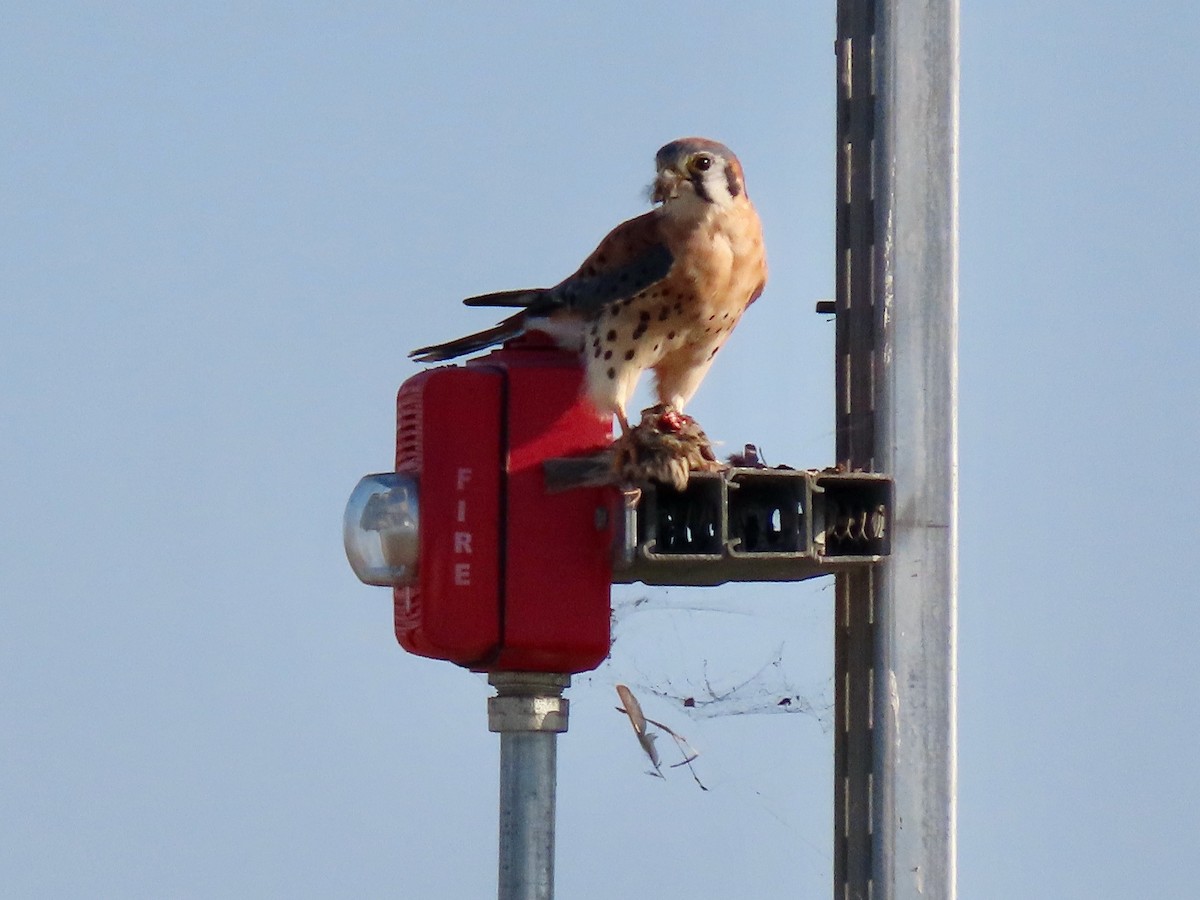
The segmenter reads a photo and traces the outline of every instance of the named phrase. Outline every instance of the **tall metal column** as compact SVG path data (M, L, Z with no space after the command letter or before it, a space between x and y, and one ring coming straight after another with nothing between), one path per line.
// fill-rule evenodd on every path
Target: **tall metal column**
M836 692L835 775L835 898L954 898L956 890L955 853L956 801L957 275L958 0L838 0L837 411L837 459L845 468L891 473L896 483L891 556L874 571L838 575L835 638Z
M538 673L500 672L489 674L489 681L497 690L497 696L488 699L489 730L501 734L499 810L498 900L552 900L554 892L557 750L557 734L567 731L569 702L561 696L571 679L568 675Z
M875 0L839 0L837 16L837 130L838 134L836 232L836 454L839 465L848 471L880 471L875 465L876 316L874 275L876 266L873 164L875 117L874 50ZM834 895L837 900L867 900L872 879L871 793L874 752L872 725L872 677L875 640L873 570L857 570L836 575L835 666L835 780Z

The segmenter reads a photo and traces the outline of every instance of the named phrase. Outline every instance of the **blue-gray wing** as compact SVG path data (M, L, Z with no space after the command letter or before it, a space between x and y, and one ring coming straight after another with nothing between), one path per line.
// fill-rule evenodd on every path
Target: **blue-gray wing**
M674 261L673 255L664 244L655 244L645 248L640 254L621 264L602 271L587 274L583 269L546 292L531 309L539 312L543 309L564 308L587 315L598 311L613 302L635 296L666 277Z
M558 311L569 311L587 316L598 312L610 303L634 296L665 278L675 262L672 253L659 237L656 210L621 224L606 237L574 274L551 288L499 292L466 299L464 303L470 306L524 307L534 316L543 316Z

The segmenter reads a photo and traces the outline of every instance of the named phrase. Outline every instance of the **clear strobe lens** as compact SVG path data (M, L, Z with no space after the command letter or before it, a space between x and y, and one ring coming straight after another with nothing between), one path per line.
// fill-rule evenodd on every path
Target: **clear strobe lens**
M419 557L418 504L418 488L416 480L409 476L392 472L367 475L358 482L347 503L343 525L345 551L349 562L357 577L366 584L387 586L415 584Z

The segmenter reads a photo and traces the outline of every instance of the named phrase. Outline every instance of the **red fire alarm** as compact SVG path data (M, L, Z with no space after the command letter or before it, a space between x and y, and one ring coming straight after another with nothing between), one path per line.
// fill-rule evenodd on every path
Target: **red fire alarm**
M462 365L429 369L405 381L397 396L396 473L364 479L347 509L346 549L360 576L369 581L372 559L377 570L374 583L393 584L396 634L402 646L414 653L488 671L580 672L595 668L609 654L613 532L620 495L613 488L584 488L548 494L541 465L547 459L595 451L611 442L611 429L581 396L582 371L576 355L527 338Z

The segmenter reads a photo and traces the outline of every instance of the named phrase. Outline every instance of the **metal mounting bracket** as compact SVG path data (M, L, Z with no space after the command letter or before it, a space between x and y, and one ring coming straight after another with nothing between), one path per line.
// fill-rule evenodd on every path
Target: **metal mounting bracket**
M693 473L684 492L659 484L643 484L640 499L627 507L619 537L613 579L617 583L641 582L654 585L716 585L728 582L767 581L799 581L877 562L890 552L893 486L890 476L871 473L846 473L833 470L732 468L720 473Z

